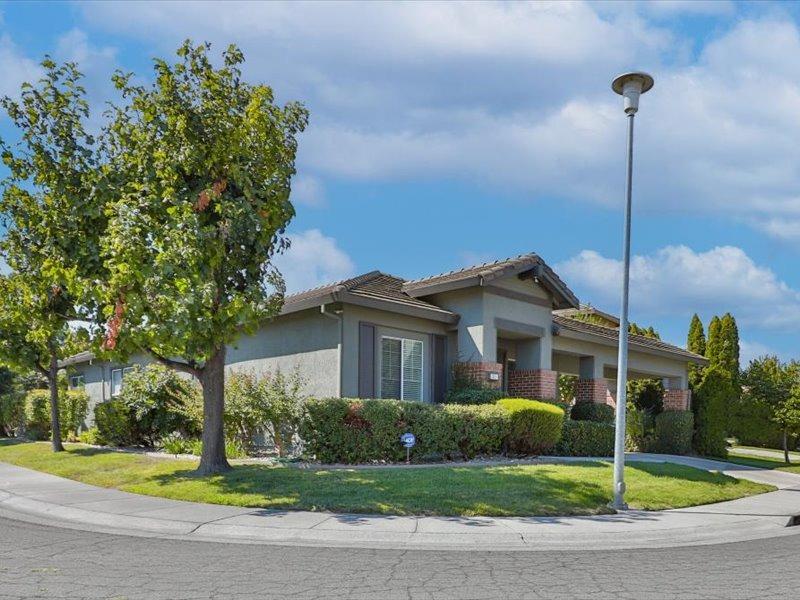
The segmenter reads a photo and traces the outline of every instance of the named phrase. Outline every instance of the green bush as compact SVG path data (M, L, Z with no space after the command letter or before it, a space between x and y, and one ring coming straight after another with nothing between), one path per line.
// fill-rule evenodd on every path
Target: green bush
M694 414L690 411L665 411L655 416L655 436L653 450L660 453L684 455L691 453L694 421Z
M59 404L60 425L63 438L71 440L77 439L78 431L82 428L88 412L89 397L84 390L80 389L60 393Z
M564 421L564 411L556 405L549 403L519 398L508 398L497 401L497 405L508 411L510 415L510 425L508 439L509 450L518 454L539 454L551 451L561 438Z
M85 444L94 445L104 445L105 442L100 435L97 427L92 427L78 434L78 441Z
M252 447L254 439L259 432L263 432L281 456L285 456L293 445L302 412L303 398L301 394L302 381L297 373L286 377L280 371L260 378L248 373L234 373L228 379L225 392L226 402L225 421L226 435L230 440L235 440L244 448Z
M735 399L731 408L730 429L728 433L736 438L740 444L772 448L782 448L782 428L772 420L773 414L773 407L755 398L746 391L740 397ZM796 440L789 447L796 447Z
M19 430L23 430L25 425L25 394L15 391L11 391L0 396L0 436L14 436Z
M152 364L143 369L138 366L126 376L119 399L129 410L135 421L135 432L134 441L149 446L154 446L162 438L176 431L185 436L198 435L201 429L201 423L192 418L192 405L199 403L200 392L196 386L173 370L157 364Z
M44 440L49 439L51 428L50 401L50 392L46 389L36 389L28 392L25 397L25 428L27 436L36 440Z
M574 405L569 413L572 420L602 422L609 423L613 423L615 418L615 409L609 405L590 402L581 402Z
M637 452L649 452L653 448L655 432L655 424L653 415L647 410L638 409L635 404L629 402L626 417L626 434L625 447L626 451Z
M124 402L115 399L97 404L94 410L95 421L99 437L105 444L116 446L129 446L137 443L138 439L135 420L131 411Z
M448 390L445 397L445 404L475 405L480 404L492 404L506 395L503 391L474 385L455 389Z
M405 450L400 441L400 436L408 431L414 433L418 444L412 449L411 456L414 461L461 458L495 454L501 452L510 421L508 412L494 405L438 405L390 400L333 399L313 399L306 402L300 426L300 434L306 445L306 451L322 462L356 463L374 461L400 461L405 459Z
M564 423L563 434L561 440L555 448L554 453L563 456L586 456L603 457L612 456L614 452L614 445L615 429L614 424L589 421L577 421L569 420Z
M727 456L726 439L726 409L735 397L735 390L728 374L720 368L712 367L707 370L701 382L696 388L692 404L695 430L693 442L695 450L702 455L723 457Z
M160 446L163 451L167 453L176 455L181 454L191 454L191 441L176 434L172 434L160 440Z

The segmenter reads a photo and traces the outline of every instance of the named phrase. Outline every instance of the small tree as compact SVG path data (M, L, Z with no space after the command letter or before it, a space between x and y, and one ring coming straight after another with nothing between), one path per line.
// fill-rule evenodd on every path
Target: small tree
M785 462L789 463L788 439L790 434L797 433L800 428L796 419L800 414L797 409L800 405L800 370L800 364L793 362L784 365L776 356L764 356L752 361L744 372L742 377L746 392L744 398L755 405L768 407L771 420L779 426L781 430ZM738 418L749 418L746 413Z
M195 46L187 40L178 51L178 64L155 60L155 82L149 87L134 85L132 75L116 74L114 81L128 103L113 109L112 120L103 137L109 160L107 178L111 220L103 245L110 274L106 311L106 346L123 354L141 349L150 353L161 363L197 377L203 390L203 447L198 473L207 474L227 471L223 426L225 345L280 312L284 288L281 276L271 265L273 255L289 246L283 231L295 212L289 198L297 146L296 135L306 127L308 112L298 103L276 106L269 86L248 84L241 79L242 53L232 45L223 54L223 67L215 69L208 56L209 44Z
M61 451L57 375L61 346L67 335L69 320L79 318L79 307L86 312L92 305L86 292L94 287L87 282L100 268L97 242L104 218L92 190L96 164L92 136L85 132L84 124L90 115L76 65L69 63L59 66L47 57L42 63L45 74L36 85L22 84L20 102L5 96L0 103L22 136L18 144L0 143L2 159L9 172L3 183L0 213L7 232L0 244L0 257L6 261L12 271L0 280L0 360L25 371L34 370L46 377L50 391L52 443L54 451Z
M687 350L694 353L702 356L706 356L706 340L702 322L696 312L692 318L690 324L687 341ZM693 391L700 383L702 379L704 367L692 363L689 367L689 385Z

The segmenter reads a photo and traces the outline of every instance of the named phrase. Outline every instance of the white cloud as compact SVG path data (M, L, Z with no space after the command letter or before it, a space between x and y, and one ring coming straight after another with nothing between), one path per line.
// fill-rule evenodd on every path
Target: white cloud
M730 12L731 3L674 2L627 6L574 3L225 3L224 8L212 3L85 3L82 12L97 27L154 41L166 55L189 35L215 41L218 49L234 40L248 55L247 75L273 84L280 98L300 98L312 108L311 124L300 145L299 160L303 174L363 180L393 180L447 177L522 189L533 199L573 199L605 205L620 204L624 164L624 119L619 98L608 89L612 75L632 67L646 67L654 73L657 85L642 101L636 140L636 203L646 210L724 214L780 239L800 239L800 144L800 62L800 33L794 23L773 10L768 18L731 20L730 30L718 30L699 48L662 25L673 14Z
M704 252L697 252L685 246L667 246L650 255L632 257L630 303L632 313L651 317L677 315L686 317L694 312L709 314L733 313L739 322L746 325L776 329L800 329L800 293L783 282L769 268L758 265L740 248L731 246L716 247ZM584 250L574 257L556 266L556 270L568 283L587 295L585 299L599 305L618 307L622 276L621 261L605 257L592 250Z
M776 355L782 358L784 358L781 353L766 345L759 342L740 339L740 364L744 369L753 360L760 357L768 355Z
M298 175L293 178L292 183L291 200L295 203L310 207L321 207L326 205L326 199L324 186L319 178L307 175Z
M43 72L38 63L24 55L16 46L9 35L4 34L0 36L0 71L3 75L0 81L0 95L7 95L13 97L19 97L20 87L23 82L34 82L40 78Z
M349 255L339 247L335 239L324 235L316 228L288 235L292 245L284 254L276 256L273 262L283 276L286 284L288 294L330 283L353 276L355 272L355 266Z

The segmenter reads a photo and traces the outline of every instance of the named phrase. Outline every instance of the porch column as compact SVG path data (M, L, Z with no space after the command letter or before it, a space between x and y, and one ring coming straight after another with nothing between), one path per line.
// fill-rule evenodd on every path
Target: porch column
M550 336L519 341L517 345L517 369L509 372L508 391L510 396L544 400L557 400L557 372L552 369L552 342Z
M602 404L614 404L614 399L609 387L609 382L603 375L603 364L598 358L591 356L579 357L579 378L577 384L576 399L576 403L580 403L584 402Z
M663 405L664 411L688 411L691 407L691 393L684 378L676 377L663 380L665 390L663 397Z
M481 323L469 325L465 323L460 323L458 331L458 355L461 360L456 365L461 375L481 385L494 389L502 389L503 365L497 362L497 333L496 328Z

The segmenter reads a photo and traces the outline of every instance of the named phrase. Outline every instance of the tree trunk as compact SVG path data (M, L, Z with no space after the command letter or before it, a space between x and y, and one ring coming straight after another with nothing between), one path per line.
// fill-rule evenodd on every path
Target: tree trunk
M59 410L58 385L57 377L58 371L58 362L57 357L54 352L51 356L50 365L47 376L50 395L51 429L52 451L57 452L65 451L61 439L61 432Z
M224 345L217 353L208 360L201 371L200 380L203 396L204 413L202 439L202 451L200 463L196 473L200 475L206 475L222 473L231 469L226 457L223 419L224 407L224 381L225 349Z
M785 462L787 464L791 464L790 461L788 446L788 430L784 427L783 434L783 446Z

